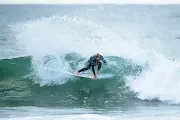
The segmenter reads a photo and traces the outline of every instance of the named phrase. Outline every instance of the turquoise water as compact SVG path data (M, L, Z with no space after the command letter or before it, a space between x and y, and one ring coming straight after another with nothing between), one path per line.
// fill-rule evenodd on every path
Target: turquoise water
M170 119L175 120L179 120L179 109L180 97L179 92L180 88L179 77L180 67L179 56L179 28L180 12L178 5L167 5L163 6L159 5L0 5L0 96L0 119L37 119L90 120L94 119L105 120L150 120L159 119L166 120ZM70 76L65 72L72 73L85 66L87 59L96 52L100 52L107 61L108 65L103 65L100 73L110 73L114 75L112 78L97 80L81 79L77 77Z

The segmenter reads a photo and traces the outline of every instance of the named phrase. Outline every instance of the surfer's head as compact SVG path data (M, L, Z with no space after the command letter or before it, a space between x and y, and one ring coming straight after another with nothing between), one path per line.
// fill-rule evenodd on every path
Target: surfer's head
M95 54L95 59L98 60L100 60L100 54L98 53Z

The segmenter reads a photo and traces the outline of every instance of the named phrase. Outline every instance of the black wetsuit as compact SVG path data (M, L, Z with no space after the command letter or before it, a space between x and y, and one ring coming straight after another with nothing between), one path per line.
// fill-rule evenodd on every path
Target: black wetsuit
M98 60L95 59L95 56L91 56L89 60L88 61L88 66L84 68L83 68L77 72L80 72L85 71L90 69L91 66L92 68L93 74L96 75L95 73L94 66L98 66L98 72L101 68L102 63L100 61L102 60L105 64L106 62L103 57L104 56L100 55L100 59Z

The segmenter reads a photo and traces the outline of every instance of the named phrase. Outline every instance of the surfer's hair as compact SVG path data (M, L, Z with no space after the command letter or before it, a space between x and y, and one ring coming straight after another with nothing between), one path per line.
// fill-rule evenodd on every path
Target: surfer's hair
M100 55L101 54L97 53L96 52L95 57L99 58L97 57L100 57Z

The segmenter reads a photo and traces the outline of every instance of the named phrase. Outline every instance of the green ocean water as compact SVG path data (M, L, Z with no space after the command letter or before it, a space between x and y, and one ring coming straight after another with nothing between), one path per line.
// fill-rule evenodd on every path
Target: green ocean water
M71 78L64 84L50 82L49 84L41 86L39 82L42 78L38 78L34 73L31 61L33 59L30 57L19 57L21 58L5 59L0 61L0 65L1 77L0 75L1 83L1 106L22 106L26 105L35 106L55 106L78 107L78 106L85 107L83 106L92 107L97 107L97 106L101 107L110 106L114 107L118 105L126 104L133 99L137 99L135 93L131 92L125 84L125 76L130 75L134 76L140 73L143 68L137 65L134 66L131 62L127 60L127 61L121 58L115 57L109 57L109 59L118 61L118 64L115 66L112 65L107 67L102 70L102 73L108 73L110 72L115 75L113 78L98 80L95 81L91 79L87 79L83 78L83 79L77 77ZM69 54L64 57L69 61L70 61L74 54ZM117 71L116 66L121 66L121 70ZM78 58L78 60L83 60L83 58ZM76 63L72 64L72 66L75 66ZM63 74L62 72L57 74Z

